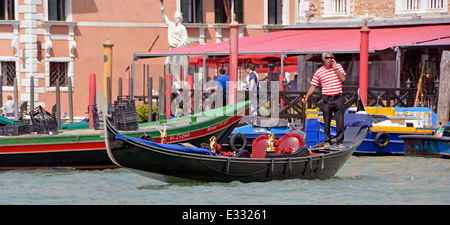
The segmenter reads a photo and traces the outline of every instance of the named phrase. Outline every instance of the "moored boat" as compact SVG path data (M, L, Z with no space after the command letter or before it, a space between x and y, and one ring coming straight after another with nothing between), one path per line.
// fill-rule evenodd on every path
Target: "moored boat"
M95 169L118 168L118 166L111 161L107 155L102 131L90 129L88 130L82 130L66 131L62 133L52 135L44 134L28 134L17 136L0 136L0 169L41 169L66 167L80 169ZM213 134L219 137L231 129L241 119L243 112L248 106L248 102L241 102L229 106L174 119L168 120L164 123L157 122L147 123L145 127L141 127L136 131L124 131L128 136L139 138L147 138L151 137L156 141L161 141L161 130L166 128L167 136L167 143L175 143L183 141L197 143L203 141L205 135Z
M366 107L368 114L372 116L373 120L372 132L368 135L360 146L355 150L354 155L365 156L374 156L397 155L405 155L404 142L399 136L404 135L431 135L437 130L431 126L435 121L434 114L430 109L422 107L410 107L406 108L394 107ZM306 120L306 132L309 146L324 140L323 129L323 121L316 118L312 118ZM336 131L332 121L331 130L331 134L335 135Z
M333 177L345 163L362 141L370 130L370 127L350 127L346 129L344 144L347 148L339 150L333 144L331 149L326 149L318 145L311 148L302 145L292 153L283 154L267 153L263 158L239 152L234 156L221 156L210 150L191 146L168 144L159 144L154 142L126 136L119 132L107 120L105 134L106 147L111 160L126 168L148 177L166 182L198 181L227 182L235 181L246 182L258 182L287 179L327 179ZM268 142L259 146L258 141L254 146L264 150L269 146ZM290 144L285 148L289 149Z
M405 155L412 156L437 157L450 158L450 124L442 127L437 131L435 135L402 135L398 137L403 139L404 143Z

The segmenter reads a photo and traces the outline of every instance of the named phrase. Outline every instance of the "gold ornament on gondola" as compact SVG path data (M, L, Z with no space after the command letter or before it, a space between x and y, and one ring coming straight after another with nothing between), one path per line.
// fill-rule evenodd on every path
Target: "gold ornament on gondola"
M167 142L167 131L165 126L164 129L158 131L161 133L161 144L166 144Z
M215 136L212 136L210 139L210 149L212 152L216 152L216 149L217 141Z
M275 134L271 133L267 136L269 137L268 142L268 146L266 150L268 152L274 152L274 144L275 140L274 135Z

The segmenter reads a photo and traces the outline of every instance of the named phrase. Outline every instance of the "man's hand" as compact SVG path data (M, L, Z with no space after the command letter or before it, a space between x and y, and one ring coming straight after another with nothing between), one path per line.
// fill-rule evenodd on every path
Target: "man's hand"
M331 62L333 69L337 70L335 69L337 69L336 66L337 64L335 60L333 58Z
M303 96L301 100L301 101L304 105L307 101L307 100L306 96Z

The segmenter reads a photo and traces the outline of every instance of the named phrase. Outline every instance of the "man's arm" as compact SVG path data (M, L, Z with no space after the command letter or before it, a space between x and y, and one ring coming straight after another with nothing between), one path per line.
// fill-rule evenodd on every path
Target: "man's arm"
M333 58L332 64L333 68L336 72L338 76L338 77L342 82L345 81L346 76L337 68L337 64L335 60Z
M306 95L306 96L303 97L301 101L302 103L306 103L308 99L312 94L314 91L316 87L315 85L311 85Z

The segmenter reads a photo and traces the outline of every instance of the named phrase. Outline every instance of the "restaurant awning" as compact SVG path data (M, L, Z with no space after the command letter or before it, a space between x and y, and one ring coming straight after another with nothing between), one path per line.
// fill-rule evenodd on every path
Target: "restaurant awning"
M239 55L279 54L283 54L287 56L292 55L320 53L327 51L331 51L334 53L359 53L360 49L360 29L305 29L301 30L287 30L259 35L239 38ZM372 28L369 37L369 53L385 50L400 45L409 45L435 41L440 43L440 41L450 37L450 23L443 25L437 25ZM176 48L169 51L156 51L148 53L143 53L135 54L135 59L144 58L158 57L170 55L190 55L225 56L229 55L229 41L225 41L217 44L201 44L188 48Z

